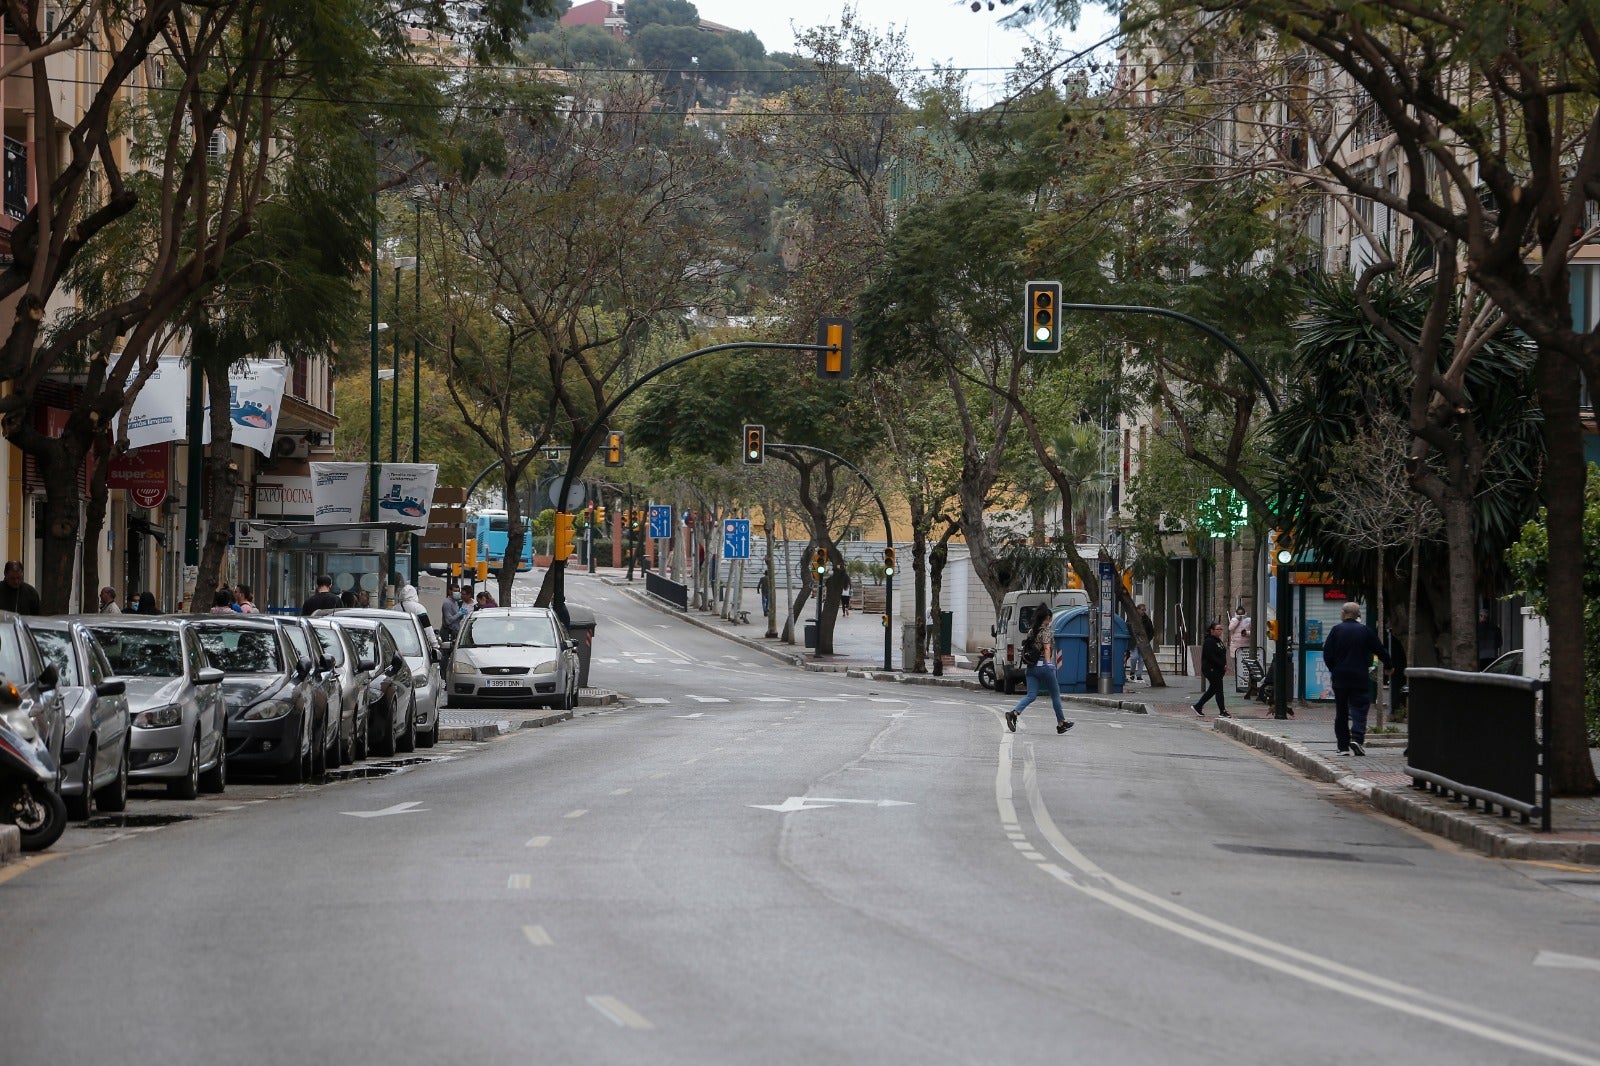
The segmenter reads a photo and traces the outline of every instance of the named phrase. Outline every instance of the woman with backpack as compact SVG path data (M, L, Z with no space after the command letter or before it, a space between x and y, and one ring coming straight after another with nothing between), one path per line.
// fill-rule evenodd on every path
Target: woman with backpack
M1012 732L1016 731L1019 714L1038 696L1040 685L1045 686L1050 694L1057 722L1056 733L1064 733L1075 724L1064 717L1057 672L1058 658L1053 642L1053 612L1043 605L1037 610L1033 625L1023 643L1022 652L1027 689L1026 694L1005 716L1007 728Z

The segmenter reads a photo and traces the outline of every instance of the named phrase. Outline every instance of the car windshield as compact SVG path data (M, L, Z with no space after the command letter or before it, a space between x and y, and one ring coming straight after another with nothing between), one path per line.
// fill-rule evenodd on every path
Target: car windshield
M282 673L283 669L279 643L272 632L253 628L248 630L201 627L199 634L201 643L212 665L229 673Z
M513 646L555 647L557 643L554 628L549 617L473 617L469 616L469 621L460 639L460 647Z
M60 683L65 686L78 686L82 685L70 636L64 632L35 628L34 633L36 643L46 662L56 666L60 677Z
M414 657L421 656L423 652L415 623L408 617L392 619L383 619L382 623L394 639L398 650L403 655Z
M151 631L104 627L96 627L91 630L101 645L116 674L125 677L179 677L183 675L183 661L178 632L170 630Z
M320 626L314 626L318 640L325 654L333 658L336 666L343 666L345 659L344 649L336 634L330 629Z

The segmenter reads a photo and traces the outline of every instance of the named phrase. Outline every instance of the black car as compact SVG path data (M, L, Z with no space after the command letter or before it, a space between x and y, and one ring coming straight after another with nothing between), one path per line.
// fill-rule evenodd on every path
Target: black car
M414 751L416 743L414 681L410 667L382 619L363 615L348 615L340 613L334 620L349 634L359 656L358 667L369 675L367 694L368 709L369 748L373 755L392 756L398 751Z
M373 671L362 669L362 657L353 642L351 634L332 618L320 617L308 620L324 652L332 659L340 690L337 741L339 749L338 757L341 762L352 762L366 757L368 742L368 718L367 694Z
M341 763L341 720L347 713L343 706L343 690L335 658L325 650L307 618L295 616L276 616L275 620L284 630L297 655L309 659L313 664L313 676L316 684L315 709L321 743L317 752L315 772L319 774L329 767L337 768Z
M228 763L233 770L268 770L291 782L307 781L313 774L321 739L316 713L315 663L297 653L280 626L273 619L218 615L195 619L193 625L210 664L224 672L222 687L228 718Z

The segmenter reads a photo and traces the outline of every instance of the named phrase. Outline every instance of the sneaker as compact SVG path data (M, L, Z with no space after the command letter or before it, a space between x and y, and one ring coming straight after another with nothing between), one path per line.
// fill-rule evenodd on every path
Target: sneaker
M1013 711L1006 711L1005 716L1006 724L1009 730L1014 733L1017 728L1018 714Z
M1348 757L1352 754L1350 750L1341 749L1336 752L1336 755L1342 757Z
M1350 745L1352 753L1356 756L1365 756L1366 753L1363 745L1360 741L1352 740Z
M1071 721L1062 721L1057 723L1056 730L1057 734L1062 734L1073 727L1075 723Z
M1218 709L1218 716L1222 718L1230 718L1233 716L1224 709Z
M1204 711L1200 706L1196 705L1192 707L1197 715L1204 716Z

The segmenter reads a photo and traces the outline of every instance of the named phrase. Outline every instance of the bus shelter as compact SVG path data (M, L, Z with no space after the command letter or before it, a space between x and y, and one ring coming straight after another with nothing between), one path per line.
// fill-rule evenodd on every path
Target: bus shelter
M295 613L315 589L317 576L326 574L333 578L333 592L366 592L372 606L382 606L393 600L394 591L385 585L390 534L414 534L416 527L396 522L377 522L324 525L305 523L254 523L261 536L265 573L260 603L270 613ZM405 577L410 565L409 552L397 550L395 568Z

